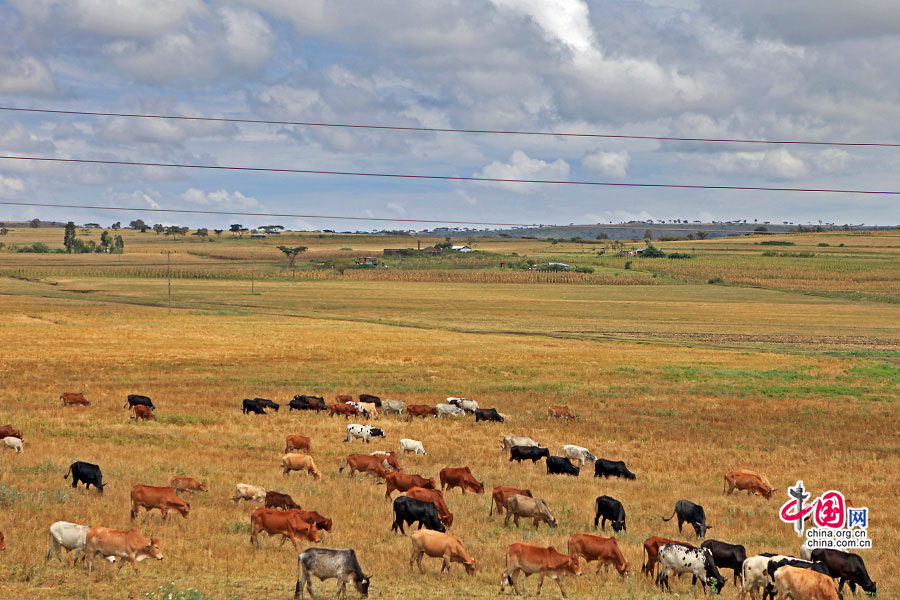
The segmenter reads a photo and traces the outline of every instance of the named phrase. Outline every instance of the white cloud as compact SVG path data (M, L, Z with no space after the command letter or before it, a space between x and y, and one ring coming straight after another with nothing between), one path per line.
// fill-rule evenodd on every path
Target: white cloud
M88 32L113 37L155 37L183 25L188 19L206 12L204 4L199 0L77 0L73 2L60 2L59 7L65 11L67 19L72 20L81 29ZM23 0L28 3L33 0Z
M25 184L23 180L15 177L7 177L0 174L0 197L11 197L25 190Z
M845 171L852 158L851 154L838 148L829 148L819 153L815 158L815 163L820 170L827 173L841 173Z
M724 152L716 154L688 157L689 160L698 159L709 168L715 172L726 174L737 174L748 175L755 174L770 178L785 179L795 179L805 176L810 171L804 161L782 148L774 150L751 152Z
M631 157L627 151L619 151L617 152L599 152L587 155L582 161L582 165L586 168L601 175L613 177L622 178L627 175L627 168Z
M225 31L225 45L229 58L233 64L252 69L264 64L270 59L274 51L275 37L273 32L265 20L257 13L248 10L224 8L219 12Z
M406 213L406 209L401 203L397 202L389 202L385 204L387 208L395 212L399 217L405 217Z
M529 157L526 153L520 150L515 150L507 163L495 161L484 167L475 177L484 178L538 180L565 180L569 178L570 168L568 163L561 158L551 162ZM501 187L518 192L532 193L537 191L536 184L520 183L507 183L496 182L484 184Z
M209 206L216 209L229 210L242 210L254 208L259 208L260 204L256 198L246 196L239 191L229 192L225 190L219 190L212 192L207 192L194 188L190 188L179 197L186 202L197 205Z
M46 65L38 59L31 56L0 55L0 92L7 93L28 94L50 96L57 94L57 89L52 76Z

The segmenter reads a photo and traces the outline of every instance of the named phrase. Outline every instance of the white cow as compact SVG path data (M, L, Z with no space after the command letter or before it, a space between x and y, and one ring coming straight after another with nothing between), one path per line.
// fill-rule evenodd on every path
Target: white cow
M503 443L502 447L504 451L516 446L537 447L541 445L529 437L508 435L503 438Z
M260 502L265 502L266 491L263 487L242 483L236 484L235 493L232 499L236 505L241 500L246 500Z
M423 442L411 439L405 438L400 440L400 449L401 453L411 452L417 455L427 455L424 449Z
M446 416L462 416L466 414L464 410L456 406L451 404L440 403L435 406L439 417Z
M343 441L352 441L354 438L361 439L368 443L371 439L379 437L386 438L385 433L380 429L372 426L357 424L351 424L347 426L347 438Z
M584 447L569 444L561 446L558 450L558 454L572 460L579 461L579 466L583 467L586 461L591 462L595 462L596 458Z
M777 561L784 559L793 559L794 557L783 555L776 555L774 556L753 556L746 559L742 566L742 596L749 592L751 599L756 600L757 591L761 587L765 588L769 584L774 585L774 581L770 578L767 570L768 562L772 560Z
M91 526L81 525L64 521L59 521L52 524L49 529L49 541L47 555L45 560L49 560L52 554L55 554L60 562L62 562L60 549L63 548L68 552L74 550L73 567L77 561L81 551L82 553L86 542L86 535ZM110 556L106 558L110 562L115 562L115 557Z
M4 437L3 440L4 450L9 449L14 449L16 453L20 453L24 451L23 444L22 440L18 438L14 437Z
M458 407L466 412L470 413L474 413L479 407L478 402L464 398L451 397L446 398L446 402L450 404Z
M721 590L725 584L725 579L719 572L714 563L711 553L708 549L688 547L675 543L668 543L659 548L658 555L660 570L657 580L661 588L671 590L669 583L669 575L674 572L678 574L689 573L693 575L692 587L696 584L696 580L700 580L705 594L707 584L711 585L715 584L717 590Z

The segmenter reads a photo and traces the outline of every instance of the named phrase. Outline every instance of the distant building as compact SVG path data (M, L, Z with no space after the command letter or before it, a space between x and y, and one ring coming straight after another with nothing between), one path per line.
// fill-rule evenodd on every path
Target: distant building
M451 249L455 251L464 252L471 252L472 248L467 245L464 245L460 246L452 246Z

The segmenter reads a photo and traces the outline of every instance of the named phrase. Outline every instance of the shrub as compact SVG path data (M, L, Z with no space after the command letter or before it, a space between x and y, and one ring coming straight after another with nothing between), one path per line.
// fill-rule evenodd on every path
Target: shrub
M817 244L818 247L829 247L830 245L830 244L822 242Z
M760 245L781 246L794 246L795 244L794 242L779 240L769 240L765 241L759 242Z
M578 273L586 273L590 274L594 272L594 269L590 267L577 267L573 270Z
M724 280L720 277L714 277L716 278L709 279L707 283L715 285L720 284L725 284Z
M48 253L51 251L48 245L41 242L37 242L29 246L24 246L17 249L17 252L24 253Z
M629 270L630 270L632 265L632 261L626 261L625 266L624 264L624 269Z
M640 254L641 257L646 258L658 258L665 257L666 253L661 250L657 248L651 243L648 242L647 248Z
M673 259L689 259L693 258L693 254L685 253L674 252L668 254L666 258Z

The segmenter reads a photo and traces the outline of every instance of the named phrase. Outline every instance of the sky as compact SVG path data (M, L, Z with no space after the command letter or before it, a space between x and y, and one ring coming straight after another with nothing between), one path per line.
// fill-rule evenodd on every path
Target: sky
M0 0L0 107L442 128L491 129L687 137L900 143L900 4L893 0L607 0L449 0L420 2L323 0ZM1 155L318 170L503 178L768 187L900 190L900 148L736 144L343 129L286 125L134 119L0 112ZM0 200L135 207L134 212L0 206L0 220L32 219L106 223L133 220L197 227L280 224L292 229L360 230L425 227L409 223L151 213L150 208L267 212L371 218L564 224L654 219L787 221L801 223L900 224L900 196L642 188L410 180L0 160Z

